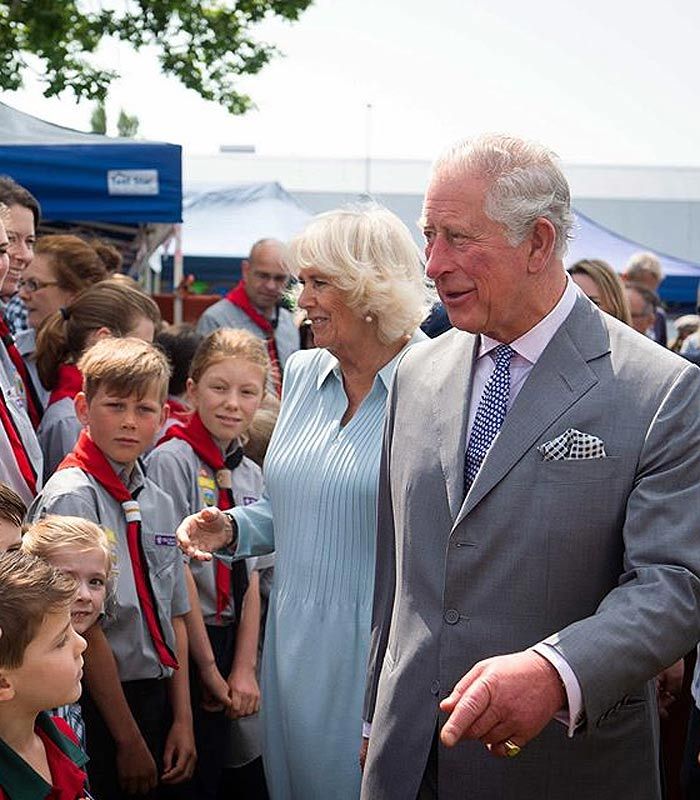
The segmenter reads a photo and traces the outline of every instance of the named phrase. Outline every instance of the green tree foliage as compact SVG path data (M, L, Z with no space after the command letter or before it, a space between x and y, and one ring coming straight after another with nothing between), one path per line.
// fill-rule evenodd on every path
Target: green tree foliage
M96 105L90 119L91 132L106 135L107 125L106 111L104 103L100 101Z
M128 0L108 9L99 4L69 0L11 0L0 4L0 89L15 90L21 87L28 56L33 55L40 60L42 77L46 84L44 95L50 98L70 88L78 98L104 100L110 82L119 76L115 71L97 67L90 58L105 37L113 37L129 43L136 49L146 46L155 46L163 73L177 77L185 86L198 92L203 98L220 103L234 114L244 113L253 106L251 98L235 89L237 76L257 73L277 52L275 47L254 38L251 30L268 15L276 15L294 22L313 0Z
M139 126L139 118L135 115L130 115L125 112L124 109L121 109L119 115L117 123L117 128L119 136L132 138L136 136Z

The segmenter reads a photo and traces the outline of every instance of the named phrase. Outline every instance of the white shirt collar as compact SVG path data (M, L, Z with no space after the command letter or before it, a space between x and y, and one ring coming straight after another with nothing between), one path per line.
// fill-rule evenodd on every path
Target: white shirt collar
M560 299L551 311L533 327L509 345L520 356L531 364L535 364L561 325L571 312L579 295L576 286L568 275L565 290ZM478 358L480 358L499 346L501 342L482 334L480 340Z

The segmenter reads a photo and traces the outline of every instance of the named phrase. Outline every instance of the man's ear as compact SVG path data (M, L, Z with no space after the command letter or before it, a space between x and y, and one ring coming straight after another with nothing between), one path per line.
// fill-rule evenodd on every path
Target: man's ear
M544 217L538 217L535 221L533 228L528 238L529 250L528 272L533 273L541 273L548 265L553 255L556 243L556 230L552 222Z
M242 276L245 282L246 279L247 281L248 273L250 268L250 264L248 260L244 259L241 264Z
M15 689L10 678L4 672L0 672L0 702L6 702L15 698Z
M89 405L85 393L81 391L74 397L74 407L76 416L83 427L87 427L89 423Z

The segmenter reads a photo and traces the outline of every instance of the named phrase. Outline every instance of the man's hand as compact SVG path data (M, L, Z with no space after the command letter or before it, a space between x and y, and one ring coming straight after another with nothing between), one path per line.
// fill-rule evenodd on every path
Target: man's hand
M228 685L230 689L231 701L228 716L233 719L251 715L257 712L260 706L260 691L254 669L242 668L234 668L228 677Z
M154 760L142 736L140 735L116 746L116 761L117 773L120 786L127 794L145 795L157 786L158 780L157 768Z
M191 723L174 721L170 729L166 741L163 759L163 773L160 781L165 784L175 784L180 783L192 777L196 760L196 752L193 731Z
M196 514L188 516L180 525L177 530L178 544L185 555L200 561L207 561L212 559L212 552L227 546L233 539L233 527L230 518L216 507L210 507L202 510Z
M450 748L463 739L481 740L494 755L506 756L504 742L508 740L521 747L538 735L555 714L566 706L566 693L558 673L551 663L534 651L529 651L490 658L476 664L456 685L449 696L440 703L441 710L450 714L440 733L442 743Z

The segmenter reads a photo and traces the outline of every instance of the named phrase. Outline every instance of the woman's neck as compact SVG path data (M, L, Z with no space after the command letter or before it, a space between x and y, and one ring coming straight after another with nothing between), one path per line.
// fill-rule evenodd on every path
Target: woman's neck
M345 391L348 398L348 406L340 424L346 424L352 417L364 398L370 391L378 372L398 354L406 344L407 339L402 339L389 345L385 345L376 340L372 345L344 353L334 353L338 359L343 380Z

